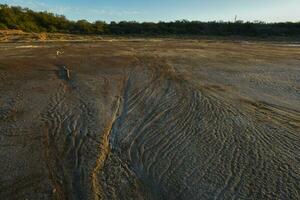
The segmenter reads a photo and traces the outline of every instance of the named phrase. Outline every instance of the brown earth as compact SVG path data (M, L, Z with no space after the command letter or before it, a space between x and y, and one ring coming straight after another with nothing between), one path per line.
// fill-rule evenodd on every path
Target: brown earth
M300 199L300 48L298 44L281 43L210 40L148 39L105 39L77 42L50 42L0 43L0 199ZM68 77L64 65L69 71L70 77Z

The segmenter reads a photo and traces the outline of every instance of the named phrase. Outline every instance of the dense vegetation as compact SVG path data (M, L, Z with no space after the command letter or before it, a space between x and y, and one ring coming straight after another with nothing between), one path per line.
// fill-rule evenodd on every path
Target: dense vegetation
M124 21L116 23L117 22L106 23L102 21L98 21L91 23L85 20L72 21L61 15L57 15L46 12L36 12L26 8L3 5L0 4L0 29L17 29L29 32L56 32L65 33L88 34L107 34L130 35L142 34L147 35L207 35L226 36L232 35L247 36L260 36L264 37L271 36L300 36L300 22L296 23L287 22L283 23L246 22L241 21L231 22L211 22L189 21L184 20L172 22L161 22L155 23L145 22L141 23L137 22L128 22Z

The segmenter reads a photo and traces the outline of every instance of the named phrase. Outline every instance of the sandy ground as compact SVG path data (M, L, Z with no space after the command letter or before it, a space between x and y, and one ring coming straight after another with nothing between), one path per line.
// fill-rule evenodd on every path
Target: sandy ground
M110 40L83 42L0 43L0 199L270 199L300 199L300 47L296 44L291 44L264 42L244 42L240 41L155 39L151 40ZM70 78L63 68L65 66L69 69Z

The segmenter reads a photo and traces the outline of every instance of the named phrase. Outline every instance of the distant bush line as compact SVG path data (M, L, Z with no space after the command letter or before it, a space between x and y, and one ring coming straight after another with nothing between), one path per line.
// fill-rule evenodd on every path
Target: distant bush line
M133 21L127 21L107 23L103 21L98 21L91 23L85 20L72 21L67 19L65 16L46 12L36 12L29 9L15 6L11 6L0 4L0 29L16 29L28 32L42 32L65 33L79 34L128 35L183 35L218 36L249 36L258 37L281 36L300 36L300 22L294 23L290 22L278 23L267 23L259 21L251 22L235 21L237 22L210 22L190 21L184 20L172 22L160 22L156 23L146 22L141 23Z

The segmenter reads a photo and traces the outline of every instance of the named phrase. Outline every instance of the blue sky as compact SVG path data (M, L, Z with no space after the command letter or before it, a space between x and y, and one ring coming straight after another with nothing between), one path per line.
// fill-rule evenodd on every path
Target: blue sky
M120 0L0 0L1 4L17 5L30 8L37 11L48 11L59 14L63 14L68 18L73 20L86 19L92 22L96 20L103 20L108 22L113 21L131 20L140 21L171 21L185 19L191 20L210 21L215 20L232 21L237 14L239 20L250 21L259 20L268 22L289 21L300 21L300 0L205 0Z

